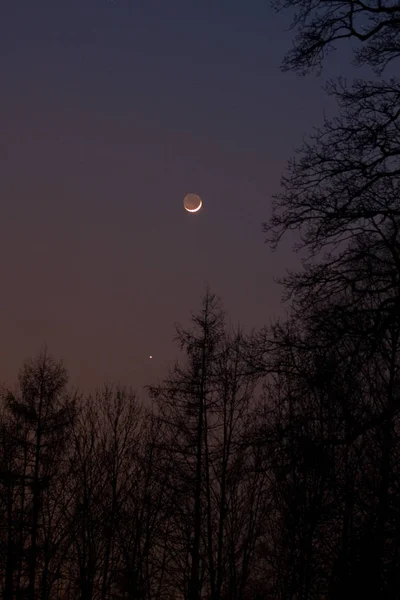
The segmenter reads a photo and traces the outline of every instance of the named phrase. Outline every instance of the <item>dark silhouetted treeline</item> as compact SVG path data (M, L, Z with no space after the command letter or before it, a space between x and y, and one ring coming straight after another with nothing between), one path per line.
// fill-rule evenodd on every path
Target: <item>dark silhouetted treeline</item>
M90 397L68 393L66 369L45 351L22 367L17 391L3 390L1 420L0 542L1 590L4 598L77 599L198 598L200 593L215 598L243 598L264 585L265 571L258 557L264 540L271 496L264 461L265 448L253 441L256 421L256 380L247 367L241 333L228 333L219 302L207 291L199 315L193 318L193 330L178 330L178 339L187 356L187 364L176 366L160 385L149 389L152 407L141 405L134 394L125 389L106 385Z
M141 405L134 393L116 386L104 386L91 396L68 393L66 369L45 351L22 367L17 391L3 390L1 418L0 541L1 592L4 598L77 599L182 599L241 600L362 597L373 592L375 597L397 598L399 586L398 541L400 522L398 383L399 323L393 322L382 335L366 333L378 307L367 305L364 322L359 313L343 327L342 317L321 320L321 309L313 308L314 318L306 327L297 318L250 336L228 330L220 302L208 291L190 329L177 329L178 341L187 358L158 385L149 388L150 404Z

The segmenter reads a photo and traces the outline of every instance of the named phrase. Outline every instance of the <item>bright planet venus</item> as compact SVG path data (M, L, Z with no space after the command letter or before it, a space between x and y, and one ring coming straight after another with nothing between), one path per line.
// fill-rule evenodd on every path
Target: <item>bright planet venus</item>
M184 207L187 212L194 213L198 212L201 208L202 206L202 202L201 198L197 195L192 193L190 193L185 196L184 201Z

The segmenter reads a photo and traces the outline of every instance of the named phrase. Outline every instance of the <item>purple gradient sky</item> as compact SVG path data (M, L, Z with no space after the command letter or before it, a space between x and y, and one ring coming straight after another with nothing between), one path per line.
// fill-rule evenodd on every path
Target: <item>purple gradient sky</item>
M288 242L274 255L264 243L261 224L270 214L271 194L277 190L284 164L307 131L320 121L326 99L320 90L321 80L280 73L279 65L292 40L286 15L275 15L266 2L183 0L3 0L0 7L0 207L0 281L0 379L11 381L25 358L37 353L45 342L53 355L64 359L73 383L86 389L111 379L138 388L162 376L177 353L172 341L174 321L186 324L207 283L222 299L233 322L239 321L247 328L261 326L282 312L279 287L272 280L296 263ZM184 213L182 202L186 192L200 193L205 206L197 216ZM336 57L328 74L343 72L347 60Z

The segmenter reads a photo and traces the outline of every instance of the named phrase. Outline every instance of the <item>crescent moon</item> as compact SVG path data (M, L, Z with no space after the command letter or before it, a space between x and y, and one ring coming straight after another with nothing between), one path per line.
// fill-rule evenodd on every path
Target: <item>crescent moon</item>
M187 212L194 213L198 212L201 209L202 205L202 201L200 198L200 204L194 209L190 209L185 207L185 209Z
M190 213L194 213L198 212L201 208L203 204L203 203L199 195L192 193L190 193L185 196L183 204L186 211Z

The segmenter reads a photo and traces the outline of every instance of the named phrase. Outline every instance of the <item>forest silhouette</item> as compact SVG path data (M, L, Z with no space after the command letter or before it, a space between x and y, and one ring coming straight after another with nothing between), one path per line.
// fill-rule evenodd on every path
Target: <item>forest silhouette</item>
M400 340L400 81L397 77L383 78L387 69L400 63L400 4L392 2L281 0L276 8L296 12L294 46L284 61L284 68L305 73L322 67L325 55L335 44L350 43L356 64L371 68L371 79L329 82L326 91L336 99L339 114L316 130L288 163L270 220L263 226L268 243L275 249L286 232L297 232L304 264L282 281L285 299L290 302L290 317L251 334L230 328L220 300L207 289L189 327L176 329L176 340L185 358L160 382L147 387L151 403L142 404L131 389L106 384L90 395L70 392L66 367L45 350L22 366L16 390L4 385L1 392L0 445L0 583L2 598L108 600L312 600L373 597L391 600L400 599L400 420Z

